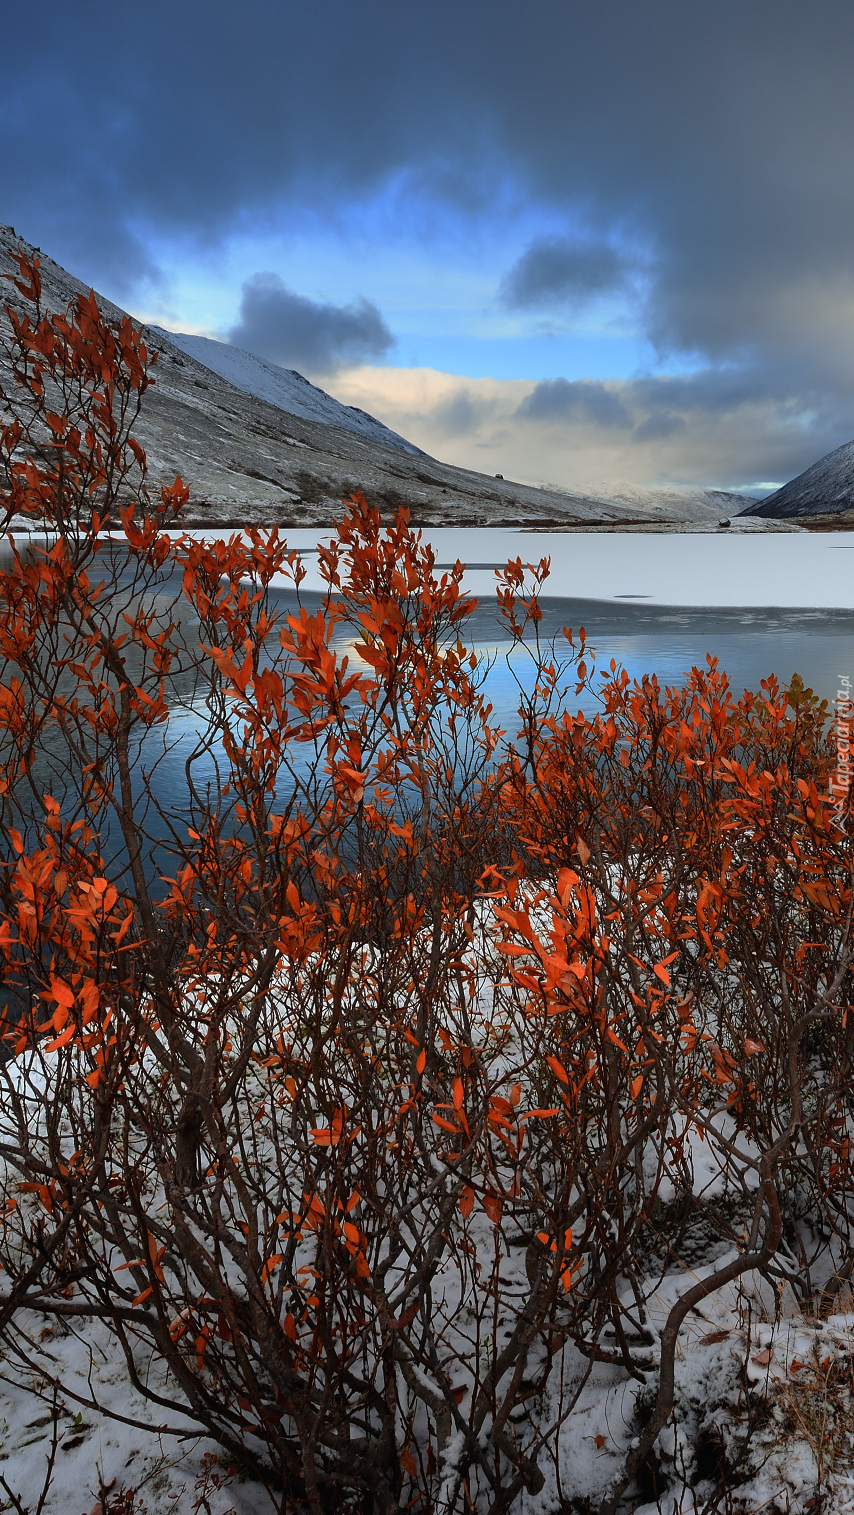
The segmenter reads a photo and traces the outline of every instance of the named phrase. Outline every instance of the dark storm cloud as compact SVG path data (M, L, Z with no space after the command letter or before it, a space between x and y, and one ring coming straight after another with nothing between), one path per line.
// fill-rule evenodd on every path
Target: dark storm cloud
M552 237L534 241L508 272L501 284L500 296L506 307L517 308L563 305L578 309L596 296L625 288L632 266L624 255L607 242L573 242L566 238Z
M631 420L621 400L600 382L588 380L570 381L560 378L541 382L522 402L517 411L519 418L550 423L584 424L596 427L631 428Z
M430 6L401 6L398 0L245 0L239 8L226 0L151 0L143 7L116 6L113 0L79 0L62 25L34 24L28 6L5 8L0 136L3 179L0 216L111 294L154 276L158 236L211 239L297 207L340 217L364 195L391 180L444 204L462 225L494 212L506 185L548 214L550 225L585 225L590 241L642 249L648 286L640 316L659 349L690 354L701 363L781 367L818 397L825 416L854 403L853 343L837 312L854 308L854 88L854 9L848 0L784 0L648 1L538 0L523 9L513 0L433 0Z
M384 356L395 341L377 307L364 298L351 305L342 306L315 302L290 290L276 273L259 272L243 284L239 322L227 333L230 342L284 367L315 373L330 373L342 366L361 363Z

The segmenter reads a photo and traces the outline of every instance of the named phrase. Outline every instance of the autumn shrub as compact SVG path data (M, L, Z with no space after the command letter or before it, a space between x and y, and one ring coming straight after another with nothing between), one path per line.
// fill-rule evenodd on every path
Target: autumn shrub
M388 525L356 494L319 558L325 595L305 596L301 561L274 530L209 541L171 533L187 493L182 480L152 499L133 425L153 368L140 331L106 324L92 299L59 316L40 310L38 268L22 262L19 289L32 315L10 311L0 501L7 521L29 513L47 536L12 545L0 573L0 822L5 850L0 886L6 1057L0 1069L1 1326L8 1353L28 1363L27 1313L108 1324L134 1387L182 1425L190 1418L290 1505L501 1510L560 1485L562 1435L595 1363L609 1363L654 1388L651 1415L605 1505L615 1509L672 1409L675 1339L686 1311L727 1282L754 1269L817 1309L850 1252L851 847L825 802L827 754L820 706L773 683L737 701L714 662L674 691L609 670L595 719L570 714L573 692L594 677L583 636L559 650L540 645L538 597L548 565L508 564L499 576L498 608L535 669L520 697L519 733L497 731L477 657L468 649L461 564L443 574L403 513ZM655 1285L699 1217L709 1262L659 1331L648 1313Z

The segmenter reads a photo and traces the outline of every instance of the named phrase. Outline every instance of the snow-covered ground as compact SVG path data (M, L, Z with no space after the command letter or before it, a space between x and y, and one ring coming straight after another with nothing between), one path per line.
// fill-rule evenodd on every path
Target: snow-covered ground
M838 1314L823 1320L785 1311L776 1317L770 1289L752 1273L706 1300L688 1318L677 1347L675 1413L657 1442L657 1460L670 1491L661 1502L641 1505L635 1515L698 1515L711 1491L716 1447L740 1473L728 1507L742 1515L768 1508L804 1515L821 1501L822 1515L848 1515L854 1507L854 1470L851 1381L854 1313ZM134 1505L105 1504L107 1508L162 1515L272 1515L276 1507L261 1485L229 1473L214 1443L200 1436L177 1414L158 1413L130 1389L122 1356L103 1328L87 1323L79 1330L59 1332L32 1315L21 1323L32 1344L30 1358L44 1365L44 1378L6 1352L0 1362L0 1475L28 1512L34 1510L43 1486L56 1424L57 1449L44 1515L102 1515L98 1498L101 1481L115 1500L122 1489L136 1493ZM545 1485L539 1494L521 1496L517 1515L544 1515L589 1499L594 1510L623 1465L650 1391L619 1368L597 1363L561 1429L556 1457L542 1456ZM692 1270L673 1269L658 1283L648 1307L649 1324L659 1331L679 1294L729 1257ZM575 1395L587 1364L570 1348L556 1365L541 1409L546 1420ZM520 1252L505 1265L524 1287ZM46 1379L58 1375L63 1387L54 1404ZM79 1408L94 1394L102 1412Z
M220 1449L178 1414L168 1417L131 1390L122 1354L103 1327L88 1321L74 1330L47 1328L44 1320L31 1315L20 1324L34 1344L37 1357L43 1364L45 1377L17 1362L13 1353L0 1356L0 1475L28 1514L34 1512L45 1483L54 1435L58 1444L44 1510L52 1515L102 1515L101 1491L108 1491L102 1514L115 1510L123 1515L181 1515L204 1511L208 1515L273 1515L275 1507L257 1483L241 1483L217 1462ZM46 1377L60 1376L63 1387L55 1402ZM120 1504L121 1491L135 1493L134 1504ZM90 1402L94 1391L101 1413L79 1406ZM15 1508L0 1492L0 1511Z
M175 346L244 392L266 401L291 414L308 420L336 426L352 431L374 442L415 455L421 455L421 450L362 410L351 406L345 406L294 370L287 370L246 351L222 342L196 335L172 332L153 326L152 331L167 337Z

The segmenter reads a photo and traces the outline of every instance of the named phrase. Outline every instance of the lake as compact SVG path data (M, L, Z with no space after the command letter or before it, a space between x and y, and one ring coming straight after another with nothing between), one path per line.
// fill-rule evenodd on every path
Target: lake
M467 636L478 651L496 658L487 687L502 721L512 721L515 683L505 660L508 645L493 606L496 568L510 557L533 563L550 556L552 567L543 600L543 634L559 638L563 626L583 627L603 669L614 656L633 677L655 672L663 683L677 683L693 665L705 666L706 654L716 655L738 693L774 673L786 683L795 671L824 698L834 699L839 673L854 674L854 556L852 533L687 532L683 534L515 532L507 529L431 529L428 534L440 565L450 566L457 558L467 564L464 586L479 597L479 608L468 624ZM289 531L287 540L306 553L306 591L319 590L321 583L315 564L317 532ZM512 663L520 677L524 675L525 659L517 656ZM593 708L590 699L572 700L573 707Z
M839 674L854 674L854 540L851 533L686 532L681 534L516 532L506 528L430 529L438 569L459 559L467 564L464 586L479 597L478 608L466 626L466 640L492 663L487 686L499 723L514 730L517 676L524 682L529 661L517 653L507 665L509 645L494 606L495 568L513 557L528 562L551 557L552 569L543 598L542 636L559 640L563 626L584 627L601 669L614 657L633 678L655 672L662 683L679 683L692 665L704 666L707 654L716 656L738 694L774 673L786 683L796 671L821 697L833 701ZM305 554L304 599L313 603L323 588L316 566L317 530L288 530L288 542ZM192 742L193 709L175 711L178 745L167 765L175 778ZM592 712L593 698L572 696L570 706Z
M663 684L680 683L692 665L704 666L708 653L718 658L737 695L774 673L786 683L796 671L823 699L834 700L840 674L854 675L854 542L849 534L746 534L524 533L478 530L430 531L439 564L452 564L457 557L469 564L464 583L480 600L464 631L467 642L491 664L486 689L495 711L493 721L513 737L517 730L518 680L529 681L531 663L517 651L508 664L509 643L494 607L495 566L521 555L523 561L552 557L553 572L542 600L541 636L561 640L563 626L584 627L602 670L613 656L633 678L655 672ZM162 750L160 727L145 744L143 766L153 763L152 783L158 798L179 818L186 802L185 762L193 751L202 717L186 679L172 682L168 751ZM309 605L318 602L322 584L316 569L317 532L287 532L290 543L304 552L308 572L302 595ZM575 697L574 688L567 701L570 709L594 713L596 701L590 693ZM197 780L213 775L214 754L207 754L197 770ZM294 594L281 586L281 611L295 603ZM292 754L299 769L310 755L300 749ZM358 658L358 643L338 647ZM162 824L151 816L152 834L160 834ZM163 590L169 595L180 588L175 580ZM8 549L0 548L0 560L8 564ZM57 791L45 774L45 787Z

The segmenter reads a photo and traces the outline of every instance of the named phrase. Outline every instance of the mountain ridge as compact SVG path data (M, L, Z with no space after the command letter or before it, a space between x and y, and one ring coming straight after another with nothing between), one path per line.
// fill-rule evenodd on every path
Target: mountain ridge
M746 497L695 488L656 490L627 485L611 488L609 499L590 492L524 484L463 469L430 457L365 413L345 407L298 375L243 353L252 371L325 409L337 422L299 414L232 382L177 342L211 343L200 350L226 368L240 362L239 349L147 325L146 338L159 355L136 434L147 455L151 484L171 483L178 473L191 487L191 499L182 521L190 527L239 527L247 524L298 527L328 526L340 513L341 500L360 487L385 517L406 506L414 523L423 526L496 526L535 529L654 529L693 524L698 530L713 525ZM0 275L19 273L12 254L19 252L40 257L45 309L61 313L78 294L89 295L90 288L8 227L0 225ZM98 293L100 308L113 321L126 312ZM21 304L12 285L6 284L5 304Z
M799 519L839 515L854 510L854 440L828 453L768 497L739 514L743 517L755 517L772 520Z
M147 328L237 388L300 418L343 427L376 442L416 456L427 456L424 452L365 411L353 406L345 406L296 371L283 368L238 347L199 335L173 332L155 325Z

